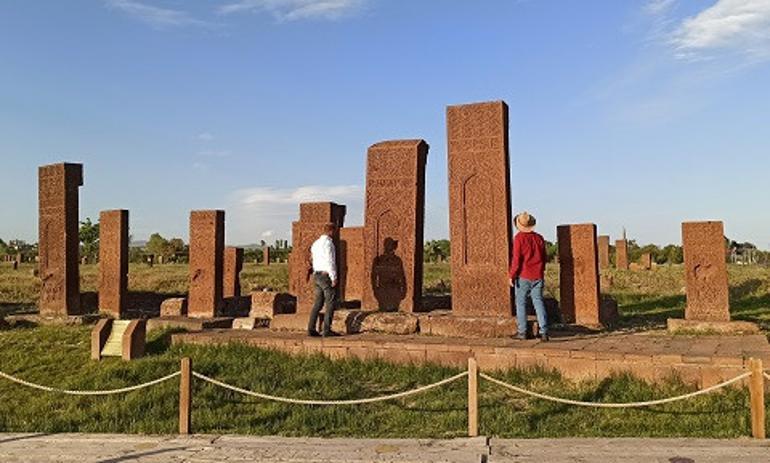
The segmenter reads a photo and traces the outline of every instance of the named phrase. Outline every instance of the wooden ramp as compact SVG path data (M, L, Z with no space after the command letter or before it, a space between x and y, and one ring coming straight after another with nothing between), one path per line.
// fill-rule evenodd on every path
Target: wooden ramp
M92 340L91 355L93 360L99 360L103 357L120 357L125 360L129 360L140 357L145 353L146 320L123 320L101 319L92 331Z

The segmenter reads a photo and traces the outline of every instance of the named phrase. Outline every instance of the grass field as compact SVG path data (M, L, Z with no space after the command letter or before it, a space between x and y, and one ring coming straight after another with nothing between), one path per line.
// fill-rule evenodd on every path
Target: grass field
M36 382L69 389L115 388L147 381L177 370L181 356L191 356L196 371L250 389L297 398L346 399L368 397L408 389L452 375L458 371L436 366L400 366L355 360L333 361L320 356L292 357L280 353L239 346L216 347L170 346L168 333L151 333L148 343L149 356L130 363L111 358L101 362L89 361L89 327L38 327L0 331L0 370ZM463 436L466 430L464 380L420 396L378 404L326 408L268 403L195 382L193 422L195 432L213 432L302 436L437 437ZM482 434L506 437L621 436L674 436L735 437L749 435L747 391L736 389L673 404L641 410L595 410L560 405L515 396L482 381L480 405L480 430ZM0 431L173 433L177 425L177 379L144 391L106 397L72 397L36 391L0 379ZM615 280L610 294L619 300L623 327L662 327L667 317L682 316L685 302L682 268L674 265L649 272L608 272ZM669 396L693 389L674 380L653 386L623 375L602 381L573 384L548 371L512 371L495 373L501 379L555 395L593 401L635 401ZM770 270L762 267L729 267L733 318L756 321L770 331ZM186 266L179 265L154 266L131 266L130 291L181 294L187 290ZM17 271L0 266L0 308L7 312L33 308L40 285L27 264ZM247 264L241 277L244 291L266 287L286 291L287 267L279 264L266 268ZM448 265L429 264L425 270L425 294L447 294L451 283ZM82 267L82 291L96 291L96 266ZM558 267L548 267L548 293L558 298Z

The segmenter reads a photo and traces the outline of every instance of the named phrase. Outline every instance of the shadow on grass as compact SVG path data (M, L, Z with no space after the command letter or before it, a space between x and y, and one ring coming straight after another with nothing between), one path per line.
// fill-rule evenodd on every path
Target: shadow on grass
M621 317L619 327L624 328L632 327L639 328L656 328L665 327L668 318L683 318L686 299L685 295L674 295L661 297L656 295L643 294L645 295L622 296L618 297L619 301L619 311Z
M171 346L171 338L173 334L186 333L187 330L180 328L171 328L160 331L151 333L146 343L145 349L146 355L160 355L168 351Z

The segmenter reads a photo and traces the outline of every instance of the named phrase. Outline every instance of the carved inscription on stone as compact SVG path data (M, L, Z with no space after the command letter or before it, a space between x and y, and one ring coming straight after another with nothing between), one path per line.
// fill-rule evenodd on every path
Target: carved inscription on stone
M189 255L190 275L188 305L188 313L189 317L210 318L217 316L223 305L223 274L224 252L224 210L204 210L202 211L192 211L190 215L190 248Z
M729 304L729 299L724 231L723 222L711 221L713 222L690 222L682 224L687 303L684 317L688 320L711 321L730 321Z

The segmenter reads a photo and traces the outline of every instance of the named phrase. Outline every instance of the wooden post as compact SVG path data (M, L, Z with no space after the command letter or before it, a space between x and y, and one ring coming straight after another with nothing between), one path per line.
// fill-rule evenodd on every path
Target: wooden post
M468 360L468 433L469 437L478 437L478 368L476 359L471 356Z
M749 379L750 400L751 408L751 414L752 436L757 439L766 439L765 420L765 409L764 386L763 365L760 359L749 358L749 367L752 375Z
M179 393L179 434L185 435L190 434L191 424L191 406L192 392L191 388L192 384L192 362L190 358L184 356L181 360L180 388Z

